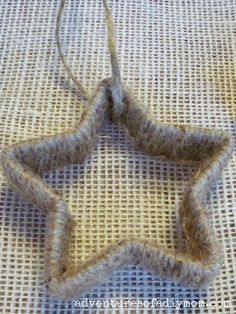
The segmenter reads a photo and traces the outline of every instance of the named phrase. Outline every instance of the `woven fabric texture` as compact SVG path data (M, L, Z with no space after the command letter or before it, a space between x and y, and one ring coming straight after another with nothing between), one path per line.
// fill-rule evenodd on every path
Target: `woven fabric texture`
M236 22L236 0L157 1L153 0L121 0L110 2L116 26L119 59L123 82L127 83L143 105L160 121L222 129L236 136L236 46L235 42ZM70 252L73 263L82 262L114 242L130 237L147 238L173 249L180 248L182 244L182 235L178 220L178 207L182 200L184 190L194 171L193 165L182 165L161 159L151 158L139 152L124 132L112 123L107 123L99 136L91 157L82 165L71 165L59 170L47 172L44 176L45 181L61 192L77 222L76 227L72 234ZM68 80L58 55L55 38L55 22L59 1L13 0L0 0L0 120L1 148L25 139L56 133L69 129L77 124L85 108L72 82ZM9 188L1 172L0 181L0 313L88 313L88 309L75 309L73 300L65 303L48 296L43 282L44 268L46 217L41 210L28 203ZM213 193L208 206L212 225L225 251L224 267L214 283L206 289L187 289L160 278L139 267L128 266L114 273L111 278L85 296L91 300L127 299L142 300L160 299L179 300L230 301L231 308L181 308L178 313L236 313L236 227L236 158L235 153ZM69 0L66 8L62 25L62 38L66 57L73 71L91 93L98 82L110 75L109 55L106 46L107 39L102 1ZM127 313L176 313L177 309L169 308L155 309L141 308L136 310L126 309ZM114 313L113 309L92 309L93 313Z

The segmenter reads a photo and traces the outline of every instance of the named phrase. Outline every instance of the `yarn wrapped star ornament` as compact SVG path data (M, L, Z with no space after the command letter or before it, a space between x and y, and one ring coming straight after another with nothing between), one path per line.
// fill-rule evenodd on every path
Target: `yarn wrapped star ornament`
M50 293L59 298L66 299L78 296L85 293L111 275L114 270L127 264L141 265L161 277L170 279L177 283L194 287L200 287L208 285L219 272L223 262L223 254L213 232L210 228L210 222L205 206L212 189L229 160L233 150L233 141L231 136L225 132L180 125L162 123L157 121L143 109L127 87L122 84L116 51L113 19L107 1L103 0L106 16L106 22L108 33L108 43L111 59L112 77L101 81L91 97L73 74L65 59L63 50L60 43L60 32L62 15L66 0L62 0L58 9L56 32L57 44L61 59L68 74L76 85L88 107L77 127L62 134L24 141L7 148L1 152L1 163L6 177L10 185L18 192L35 205L45 211L48 217L45 264L45 280ZM183 251L175 252L147 239L139 239L133 238L119 241L91 258L88 262L72 267L68 258L68 250L70 234L75 224L68 208L62 197L42 180L40 175L46 170L61 167L68 164L81 163L90 154L99 131L106 121L110 118L127 132L142 151L152 156L163 156L168 159L176 161L187 162L191 161L196 162L197 168L193 177L185 192L183 201L179 210L180 219L185 237L186 247Z

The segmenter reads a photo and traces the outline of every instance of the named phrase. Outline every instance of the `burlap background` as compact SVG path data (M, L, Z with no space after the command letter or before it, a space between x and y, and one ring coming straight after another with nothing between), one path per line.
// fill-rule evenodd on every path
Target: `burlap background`
M158 120L227 130L235 136L236 91L236 0L194 0L190 1L154 0L122 0L110 2L115 20L123 81L129 85L145 107L149 109ZM178 224L178 206L182 199L183 193L194 168L158 159L152 159L138 152L123 131L109 122L99 137L94 152L84 165L72 165L60 170L48 172L43 178L63 193L78 223L71 241L72 260L77 264L114 241L131 236L152 239L172 249L181 245L181 234ZM66 77L57 52L54 32L56 14L59 2L50 0L0 0L0 120L1 148L20 140L62 131L77 124L84 109L74 86ZM0 313L88 313L87 309L74 310L73 301L62 302L47 296L43 283L45 228L46 218L42 212L21 198L7 186L5 178L1 174L0 204ZM86 296L90 299L159 299L220 301L231 300L231 309L181 309L179 313L235 313L236 291L235 283L236 269L235 213L236 205L236 156L234 155L221 180L217 185L209 205L209 213L212 217L212 224L224 248L225 263L220 275L209 288L200 290L186 289L152 275L144 269L130 266L115 272L112 278ZM110 75L109 57L106 46L106 35L103 9L99 0L70 0L65 11L62 33L67 59L76 74L87 88L91 91L101 79ZM156 313L157 309L138 309L134 313ZM159 309L159 313L176 313L177 309ZM100 313L109 313L113 311L101 309Z

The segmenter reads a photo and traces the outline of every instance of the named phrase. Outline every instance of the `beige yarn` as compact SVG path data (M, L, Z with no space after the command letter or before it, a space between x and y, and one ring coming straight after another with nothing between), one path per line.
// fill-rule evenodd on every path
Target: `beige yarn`
M106 12L106 17L108 29L108 44L111 55L112 73L112 78L104 79L98 86L91 98L74 75L65 61L64 54L60 44L60 33L61 17L66 0L62 0L58 11L56 35L59 52L63 63L67 72L79 89L82 96L89 105L78 127L62 134L26 141L12 146L1 152L1 162L6 176L11 186L37 206L45 210L48 215L48 231L46 243L46 257L45 266L46 282L50 291L54 295L63 299L74 297L86 292L111 274L113 270L126 264L131 263L142 265L161 276L195 287L199 287L210 283L218 273L223 262L223 255L213 233L209 227L209 219L204 208L211 190L231 156L233 149L233 141L230 135L220 131L211 130L166 124L154 121L150 115L146 113L134 98L129 90L121 84L120 74L117 57L112 16L106 0L103 1ZM110 117L128 132L140 149L148 154L155 156L163 156L172 160L178 160L182 162L193 161L197 163L197 170L185 194L183 202L180 208L180 217L187 243L186 251L175 253L148 240L130 239L116 243L86 263L72 268L68 259L68 243L71 230L74 223L66 204L60 196L42 180L39 174L48 169L56 168L72 163L81 163L90 153L97 135L101 127Z

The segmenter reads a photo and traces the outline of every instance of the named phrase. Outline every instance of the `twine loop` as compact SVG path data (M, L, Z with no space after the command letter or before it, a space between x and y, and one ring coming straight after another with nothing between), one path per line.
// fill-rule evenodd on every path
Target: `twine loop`
M107 0L103 0L103 4L105 11L106 24L107 28L108 36L108 47L110 54L110 58L112 73L112 80L103 79L103 83L108 82L107 87L111 90L111 94L113 103L113 107L114 113L118 116L122 113L124 106L123 102L122 87L121 77L117 53L116 41L115 32L115 28L114 24L111 10L108 4ZM79 91L81 96L84 101L88 102L90 98L88 91L83 87L81 83L76 77L73 73L70 67L65 60L65 55L61 43L61 38L60 33L62 16L66 2L66 0L61 0L57 16L56 29L56 41L60 57L65 69L69 76L76 85Z

